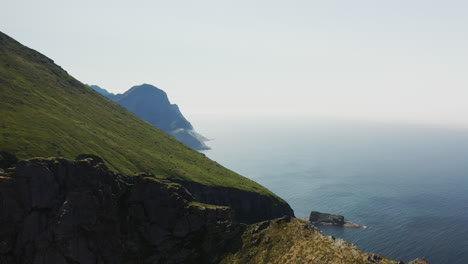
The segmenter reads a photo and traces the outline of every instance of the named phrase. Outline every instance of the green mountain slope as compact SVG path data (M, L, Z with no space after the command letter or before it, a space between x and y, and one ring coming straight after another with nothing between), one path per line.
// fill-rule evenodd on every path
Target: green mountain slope
M72 77L50 59L39 53L22 45L0 31L0 149L14 153L20 158L27 158L37 156L59 156L71 158L83 153L91 153L101 156L112 169L122 173L149 172L165 178L233 188L259 193L272 198L275 203L285 204L285 202L260 185L225 168L198 152L193 150L162 131L139 118L116 103L112 102Z

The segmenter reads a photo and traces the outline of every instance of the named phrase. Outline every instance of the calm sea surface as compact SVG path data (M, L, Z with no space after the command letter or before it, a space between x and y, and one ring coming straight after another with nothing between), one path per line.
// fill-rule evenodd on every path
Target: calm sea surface
M433 264L468 264L468 131L418 126L355 122L293 121L258 121L211 120L197 123L203 134L214 140L207 143L213 148L206 155L227 167L262 184L289 202L298 217L305 216L312 210L344 215L347 219L369 227L365 229L330 227L320 228L327 234L346 239L367 251L375 252L407 262L421 256L425 257Z

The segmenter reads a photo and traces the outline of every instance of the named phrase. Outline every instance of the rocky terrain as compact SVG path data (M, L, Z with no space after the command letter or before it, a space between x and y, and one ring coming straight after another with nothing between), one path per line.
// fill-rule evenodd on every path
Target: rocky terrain
M160 180L148 175L141 175L128 177L115 174L108 169L101 159L95 156L81 155L74 161L58 158L37 158L12 164L0 176L0 263L170 263L217 263L218 252L225 247L227 243L241 231L241 226L232 220L232 212L230 208L203 204L194 201L193 197L180 185Z
M277 202L274 198L253 192L248 192L234 188L220 187L201 184L193 182L181 181L175 181L182 185L192 194L195 199L204 203L233 207L234 212L234 216L237 221L244 223L253 223L269 219L277 218L285 215L290 216L294 216L294 212L288 204Z
M374 263L387 264L400 264L403 262L392 260L380 255L362 251L356 246L342 239L338 239L331 236L325 236L316 228L312 226L308 222L298 219L290 217L284 217L279 219L263 222L248 226L242 235L240 247L237 251L229 253L223 258L221 263L273 263L281 264L285 263L338 264L370 264Z

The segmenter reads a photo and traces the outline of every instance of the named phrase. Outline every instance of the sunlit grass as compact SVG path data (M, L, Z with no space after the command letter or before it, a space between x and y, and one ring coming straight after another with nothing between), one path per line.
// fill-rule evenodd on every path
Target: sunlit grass
M116 171L128 174L139 172L151 173L166 178L193 181L206 184L232 187L274 196L270 191L254 182L227 169L160 130L139 118L130 112L76 80L45 56L21 45L0 32L0 149L14 153L20 158L26 158L38 156L59 156L71 159L82 153L95 154L103 158L110 168Z

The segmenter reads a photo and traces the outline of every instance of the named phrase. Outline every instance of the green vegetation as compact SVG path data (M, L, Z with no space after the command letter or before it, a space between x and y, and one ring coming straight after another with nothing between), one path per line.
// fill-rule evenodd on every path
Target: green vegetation
M189 202L189 206L200 208L217 209L226 209L230 207L226 206L223 206L208 204L198 202L194 201L190 201L192 202Z
M232 264L243 263L281 264L296 263L305 263L364 264L374 263L387 264L398 264L399 262L380 255L365 252L361 250L353 244L341 239L336 239L330 236L325 236L321 232L304 221L294 218L282 218L258 223L248 226L244 231L238 244L240 247L224 255L220 262Z
M58 156L68 158L73 158L82 153L90 153L102 157L110 168L121 173L129 174L140 172L154 174L162 178L185 180L212 185L231 187L273 196L280 202L284 202L262 186L225 168L155 127L144 121L122 107L101 95L75 79L51 60L39 53L24 46L0 32L0 149L12 153L21 159L39 156Z

